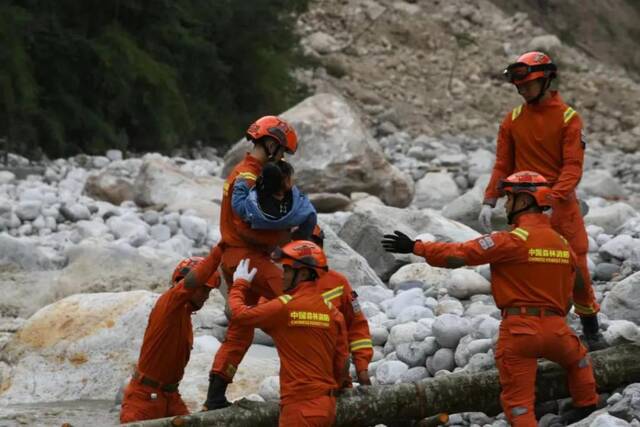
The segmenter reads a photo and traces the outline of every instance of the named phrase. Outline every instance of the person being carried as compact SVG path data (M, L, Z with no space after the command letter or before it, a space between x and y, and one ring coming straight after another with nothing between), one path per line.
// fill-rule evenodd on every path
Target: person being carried
M318 292L316 283L321 273L327 270L326 256L320 247L309 241L293 241L274 251L274 259L282 264L283 270L282 289L285 293L267 302L253 306L247 300L252 281L257 272L256 268L250 269L249 259L241 260L234 273L234 279L229 296L229 303L232 319L239 324L261 328L273 338L280 360L280 426L332 426L335 419L335 393L346 380L348 355L346 328L342 314Z
M560 364L567 372L570 393L573 399L574 408L563 415L563 422L571 423L583 418L596 409L598 397L591 361L583 344L564 321L571 306L572 293L578 304L585 304L590 297L578 260L567 239L553 229L549 217L542 212L551 207L552 202L548 195L552 190L547 180L540 173L521 171L502 180L501 190L507 194L506 211L510 224L516 225L513 230L493 233L462 243L449 243L414 241L399 231L384 236L382 244L387 252L412 253L421 256L432 266L452 268L490 263L492 292L497 306L503 312L495 356L502 388L501 403L508 421L515 427L536 427L534 407L537 359L543 357Z
M193 341L191 315L202 307L208 298L210 291L220 285L220 275L216 272L221 258L221 249L217 246L212 248L207 258L197 257L187 258L179 263L173 272L171 288L159 297L150 313L141 348L137 365L131 379L124 392L120 415L120 422L124 423L190 414L178 391L178 387L189 359Z
M295 239L309 239L317 222L316 210L305 194L300 191L292 182L294 170L292 166L284 160L270 162L264 165L261 175L257 179L252 189L242 177L236 180L233 191L232 207L242 220L250 224L252 229L275 230L293 229L293 235Z

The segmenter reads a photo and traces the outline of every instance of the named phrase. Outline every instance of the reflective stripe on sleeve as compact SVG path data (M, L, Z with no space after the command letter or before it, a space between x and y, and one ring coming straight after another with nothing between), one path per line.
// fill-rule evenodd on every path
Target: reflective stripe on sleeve
M373 347L372 340L370 339L361 339L350 342L350 351L352 352L361 349L367 348L371 348Z

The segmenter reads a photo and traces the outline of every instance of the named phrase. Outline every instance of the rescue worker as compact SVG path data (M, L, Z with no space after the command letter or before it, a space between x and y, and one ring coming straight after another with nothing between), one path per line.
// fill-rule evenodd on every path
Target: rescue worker
M179 263L173 272L171 288L161 295L156 302L150 314L143 340L137 365L130 381L125 390L120 415L120 422L125 423L188 414L189 412L178 391L178 387L189 359L193 341L191 315L200 309L208 298L210 291L220 285L220 278L216 270L220 261L221 251L216 245L206 258L198 257L187 258Z
M292 241L274 252L275 257L283 266L283 278L281 287L286 293L268 302L254 306L248 301L252 292L252 280L257 273L255 267L250 270L250 259L242 260L236 269L229 297L229 303L233 320L242 325L261 328L273 338L280 358L280 414L279 425L288 427L305 426L332 426L335 419L335 393L348 375L347 370L348 357L345 325L343 317L335 307L318 293L315 283L321 272L327 269L326 257L321 248L311 241Z
M490 263L493 294L497 307L501 309L502 317L495 356L502 388L501 403L509 422L516 427L536 426L534 407L537 358L544 357L561 365L568 373L569 390L573 399L574 408L565 415L564 422L574 422L584 417L594 410L598 401L592 367L587 351L575 334L565 323L565 317L571 305L572 290L578 304L586 304L590 297L576 257L567 240L552 228L549 217L541 212L551 207L553 202L548 196L553 190L543 176L535 172L523 171L511 175L502 182L501 188L507 195L506 210L510 224L516 225L513 230L494 233L462 243L443 243L415 241L398 231L391 235L385 235L382 243L387 252L412 253L424 257L430 265L451 268Z
M258 270L246 303L255 304L261 296L267 299L271 299L281 295L282 270L271 261L270 254L274 248L290 240L289 230L263 230L252 229L250 224L246 223L233 208L234 186L238 178L242 179L252 188L261 172L264 164L281 160L285 152L291 154L296 152L298 141L295 130L285 121L275 116L265 116L250 125L245 136L253 143L253 148L231 172L224 183L220 217L221 247L223 251L221 267L226 283L232 283L232 275L241 260L247 257ZM209 386L206 400L203 406L203 410L211 410L225 407L229 405L225 395L228 384L232 381L237 368L252 342L254 333L253 327L240 325L232 320L228 326L225 338L214 358L209 378Z
M564 103L558 92L550 90L550 84L556 76L557 68L549 56L541 52L529 52L522 55L504 71L506 78L515 85L525 102L507 114L501 124L497 138L496 159L491 178L485 191L483 205L479 217L479 222L486 232L491 232L492 209L502 194L499 185L504 178L518 171L529 170L538 172L550 182L552 190L549 195L552 207L551 226L568 240L577 256L580 270L591 297L580 305L574 302L575 312L580 316L585 341L591 349L602 348L603 343L597 320L599 306L596 302L587 263L588 239L575 190L582 176L585 145L582 136L582 120L575 110Z
M326 301L330 302L340 311L344 318L347 330L349 349L356 370L357 382L361 385L372 385L367 370L373 356L373 347L368 322L359 305L357 293L352 288L348 280L343 274L328 268L326 272L321 272L319 277L316 281L317 288ZM313 230L311 240L323 249L325 234L317 224ZM347 378L346 388L351 386L351 379Z

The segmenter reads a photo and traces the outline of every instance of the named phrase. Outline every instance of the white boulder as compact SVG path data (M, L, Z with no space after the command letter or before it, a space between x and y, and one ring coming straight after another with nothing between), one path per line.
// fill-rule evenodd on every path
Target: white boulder
M445 286L449 295L459 299L467 299L473 295L480 294L491 294L491 283L481 275L475 271L470 269L456 269L451 271L450 275L445 282Z
M640 310L637 309L640 307L640 272L637 272L632 275L617 283L609 293L604 298L601 308L603 313L607 315L609 319L615 319L628 320L640 325Z
M394 384L400 381L401 377L408 371L409 367L404 363L398 360L383 360L378 366L376 370L376 379L379 384Z
M437 317L432 326L433 333L440 345L446 348L456 348L460 339L469 333L471 325L468 319L451 314L444 314Z
M445 205L459 196L459 190L452 176L446 172L429 172L416 183L415 194L412 204L419 208L441 209Z

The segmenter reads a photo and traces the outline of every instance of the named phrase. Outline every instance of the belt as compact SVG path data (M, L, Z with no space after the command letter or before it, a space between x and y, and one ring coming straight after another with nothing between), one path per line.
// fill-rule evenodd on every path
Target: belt
M519 307L509 307L502 310L502 317L506 317L508 315L519 315L544 316L563 316L556 311L550 309L538 307L521 306Z
M179 383L167 384L163 384L153 379L148 377L137 371L134 371L133 378L140 382L141 384L156 388L164 392L176 392L178 389Z

